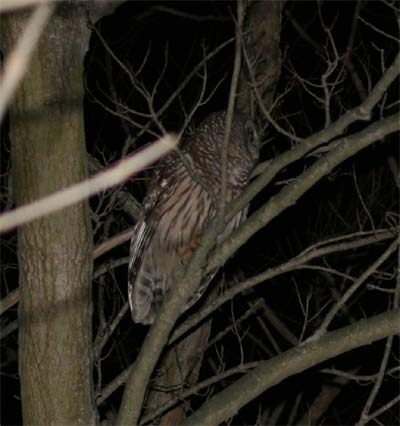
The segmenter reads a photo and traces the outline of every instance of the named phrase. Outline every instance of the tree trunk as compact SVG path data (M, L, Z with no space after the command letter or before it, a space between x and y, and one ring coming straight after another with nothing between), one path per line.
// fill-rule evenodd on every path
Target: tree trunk
M244 36L244 47L251 62L256 84L255 90L259 92L265 107L270 109L276 89L280 74L281 58L280 44L281 22L281 14L285 1L264 1L262 0L253 2L248 9L243 31ZM239 91L237 102L237 109L246 113L253 115L256 103L248 68L246 61L243 61L242 70L240 78Z
M165 356L162 358L160 367L157 371L157 376L152 384L152 389L149 394L145 412L149 414L153 413L162 406L173 401L179 402L181 391L192 385L196 384L199 375L204 353L209 337L211 325L211 321L203 325L166 352ZM177 407L168 412L159 419L158 425L177 425L181 424L186 415L188 408L184 403L180 403Z
M97 423L92 392L91 332L92 312L91 298L92 240L88 204L84 202L35 221L20 228L18 234L18 250L20 295L19 314L19 365L22 407L24 424L35 425L88 425ZM84 10L80 7L61 4L51 19L40 40L25 78L17 91L10 113L10 134L12 142L13 181L17 205L22 205L87 177L87 161L83 117L83 62L90 35ZM28 14L15 13L7 16L3 24L3 38L8 54L25 27Z

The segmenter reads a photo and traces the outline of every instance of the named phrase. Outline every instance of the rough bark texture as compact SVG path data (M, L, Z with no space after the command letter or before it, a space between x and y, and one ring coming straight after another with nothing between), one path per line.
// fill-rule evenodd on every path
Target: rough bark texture
M24 425L87 425L96 423L91 380L91 302L92 242L88 206L85 202L31 223L18 230L18 256L20 272L19 337L19 366ZM10 134L12 142L13 180L17 205L21 205L86 178L87 170L82 104L83 92L83 62L90 35L83 7L72 7L65 4L59 6L43 34L24 80L18 89L10 113ZM2 32L7 55L23 30L28 14L10 14L3 22Z
M157 376L152 385L153 389L150 391L146 407L146 413L151 414L165 404L172 401L180 401L180 391L197 382L205 348L207 344L210 332L211 321L209 321L169 350L162 359L160 367L157 372ZM189 407L182 403L164 415L157 424L162 425L177 425L181 424L187 412Z
M225 420L235 415L239 409L273 386L285 379L340 354L389 336L398 334L400 330L400 310L394 310L382 313L371 318L364 319L350 325L331 332L316 341L295 347L269 360L261 362L259 366L208 400L189 418L184 421L183 425L188 426L215 426L220 424Z
M255 79L257 84L256 88L259 92L267 109L271 106L280 74L281 58L280 44L281 22L281 14L285 1L261 1L252 2L248 8L243 32L244 36L244 46L252 63ZM256 102L252 91L247 64L243 61L242 71L240 81L237 102L237 109L253 115Z
M281 25L281 13L284 2L270 2L260 1L252 4L248 10L243 33L249 34L244 41L249 56L253 62L256 78L260 83L258 87L267 108L271 106L279 76L281 59L279 45ZM209 321L184 339L165 354L161 361L157 377L152 384L153 389L149 393L145 413L150 414L168 402L179 400L179 386L194 384L198 380L203 354L202 348L206 348L211 326L211 321ZM246 65L243 63L240 81L240 87L236 109L251 114L254 109L254 97L251 92ZM182 403L161 418L159 425L176 425L181 423L188 411L188 406ZM177 388L175 392L170 391Z

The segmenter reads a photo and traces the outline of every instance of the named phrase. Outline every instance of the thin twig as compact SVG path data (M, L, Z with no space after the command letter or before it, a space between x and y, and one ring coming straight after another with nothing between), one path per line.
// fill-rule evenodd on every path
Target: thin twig
M0 233L4 232L43 216L80 202L99 192L124 181L134 174L137 173L154 162L167 153L174 149L178 142L178 138L168 133L156 142L115 163L106 170L95 175L79 183L66 188L8 212L0 215Z
M358 120L369 120L371 115L372 110L380 100L390 86L400 73L400 52L396 57L392 64L377 83L364 101L359 106L349 110L327 128L320 131L303 140L294 147L287 151L271 162L265 172L252 182L243 194L232 202L229 209L229 213L225 220L228 222L252 200L281 170L298 160L311 151L335 138L343 133L348 126ZM341 142L346 141L346 138L340 138ZM293 135L288 134L288 137L293 139ZM243 57L247 58L245 52ZM278 127L277 131L282 132Z
M379 409L369 415L365 420L363 424L366 424L370 422L370 421L389 409L390 408L399 402L400 402L400 395L398 395L398 396L394 398Z
M393 237L395 231L376 231L362 234L362 238L355 241L343 242L346 236L338 237L326 241L339 242L335 244L327 245L325 241L313 245L310 250L306 249L300 254L286 262L278 266L268 269L262 273L257 275L238 284L226 291L213 302L191 316L175 330L170 339L169 344L173 343L177 339L184 334L223 304L234 297L238 294L268 280L285 273L290 272L302 267L313 259L335 253L358 248L385 240ZM348 237L354 238L354 233Z
M267 361L261 362L259 366L217 394L210 398L188 418L184 420L183 425L188 426L201 425L217 425L236 414L241 408L269 389L287 378L334 357L361 346L366 345L383 338L400 332L399 310L383 313L367 319L361 320L356 323L328 333L318 341L295 347Z
M359 375L345 371L343 371L335 369L324 369L320 370L321 373L333 375L348 378L348 379L356 381L357 383L366 382L370 382L374 381L378 378L379 374L379 373L374 374L370 375ZM400 366L396 366L386 371L385 375L392 375L396 373L400 372Z
M400 242L400 238L396 238L380 257L352 284L344 294L340 300L333 306L326 316L324 320L318 330L307 340L314 340L320 338L324 334L325 334L330 324L339 311L344 307L346 303L349 299L354 293L365 281L371 274L375 273L381 264L389 258L392 253L396 250Z
M100 244L93 250L92 254L93 260L115 247L131 239L133 235L133 228L132 228L109 239ZM9 293L9 294L0 300L0 316L6 311L16 304L19 300L19 289L17 288ZM100 268L95 272L94 276L95 278L99 276L103 273L104 269ZM125 262L126 258L124 259L118 259L113 265L119 266L119 262Z
M235 41L235 53L232 78L231 83L228 102L225 124L224 136L221 153L221 182L218 206L218 227L223 228L225 224L224 221L226 202L227 181L228 167L228 153L232 121L239 78L241 65L241 33L244 17L244 6L242 0L237 0L237 17Z

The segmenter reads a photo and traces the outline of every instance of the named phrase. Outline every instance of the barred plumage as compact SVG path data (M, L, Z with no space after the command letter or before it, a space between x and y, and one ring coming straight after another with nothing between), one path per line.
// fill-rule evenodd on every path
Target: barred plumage
M216 211L214 200L219 194L221 171L221 149L223 143L226 113L222 111L209 115L196 130L194 136L182 141L181 152L186 158L189 168L184 165L177 153L172 153L159 163L155 171L143 203L143 218L136 224L131 244L130 255L128 292L133 321L150 325L154 320L164 295L173 284L175 275L183 266L183 260L188 259L194 250L208 220L213 217ZM228 178L226 196L227 203L241 194L247 183L258 158L258 142L254 126L251 121L241 114L234 114L228 150ZM184 306L184 311L192 306L201 296L214 274L212 274L205 278L196 292ZM235 217L227 227L221 238L225 238L245 217L247 208ZM210 191L214 191L215 197L211 196Z

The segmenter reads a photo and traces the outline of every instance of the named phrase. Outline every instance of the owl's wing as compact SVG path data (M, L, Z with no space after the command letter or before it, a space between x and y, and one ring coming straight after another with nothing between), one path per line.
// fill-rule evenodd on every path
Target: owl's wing
M156 169L148 189L143 205L143 216L136 224L134 228L133 235L130 246L130 260L128 270L128 298L133 319L137 322L141 322L142 313L148 311L153 297L151 293L151 286L138 285L137 280L149 243L153 237L155 230L154 221L152 218L155 208L159 199L166 195L163 194L165 185L160 185L161 173L160 169Z
M187 175L177 179L178 170L170 163L167 167L168 171L160 172L161 179L155 180L154 184L150 186L144 202L145 217L135 226L135 231L131 244L131 260L129 268L129 299L133 321L149 325L153 322L165 294L170 287L174 285L177 272L183 269L185 261L190 258L198 244L203 227L209 217L213 216L214 212L209 195ZM217 269L204 276L199 286L183 308L182 312L188 309L198 301L217 272ZM241 222L244 212L238 214L228 225L222 239L224 239ZM200 214L195 203L201 204L202 208Z
M135 225L133 234L133 238L131 239L130 250L129 275L129 291L135 281L137 271L140 264L141 264L145 246L146 246L147 242L152 237L153 231L149 225L147 224L146 219L142 219Z
M147 250L148 245L154 234L154 230L150 224L144 218L134 227L134 235L131 242L130 253L130 260L128 272L128 296L132 317L135 322L147 323L146 319L154 297L153 294L154 287L150 279L146 281L143 279L142 266L145 260L148 255Z
M196 290L194 294L190 297L188 301L184 306L182 310L182 313L192 307L202 296L218 271L218 269L215 269L215 270L203 276L201 282L199 286Z
M185 311L194 305L202 296L206 290L208 286L220 268L216 268L215 270L211 271L202 277L201 283L194 294L190 297L188 301L185 305L183 311ZM221 236L221 242L231 233L233 229L237 228L245 219L247 215L248 206L247 206L240 212L235 216L227 226L225 232Z
M131 243L131 259L129 267L129 299L133 321L145 324L152 324L167 290L175 284L175 275L184 268L184 263L192 254L198 242L201 232L210 212L210 198L200 186L194 182L179 159L171 155L157 170L150 184L149 189L144 201L144 218L136 225ZM200 288L184 308L191 306L201 296L202 292ZM198 204L203 208L198 213Z

